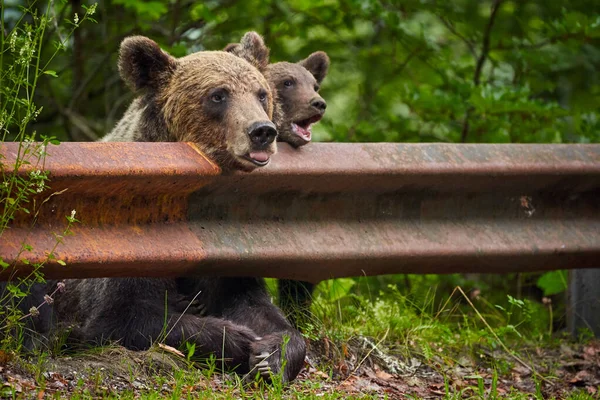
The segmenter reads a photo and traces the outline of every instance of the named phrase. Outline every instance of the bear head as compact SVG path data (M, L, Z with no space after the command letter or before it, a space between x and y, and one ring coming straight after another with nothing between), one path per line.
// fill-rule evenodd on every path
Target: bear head
M303 146L311 141L312 136L311 127L323 117L327 106L325 101L319 94L320 85L327 73L329 65L329 58L325 52L319 51L310 55L305 59L297 63L281 62L268 65L264 74L275 93L276 106L273 119L279 133L278 140L286 142L295 147Z
M120 44L119 71L124 80L140 97L142 113L140 129L146 131L144 141L184 141L196 143L199 149L226 171L236 169L248 171L268 164L271 156L276 152L276 128L271 121L273 113L273 96L267 81L257 68L264 68L268 63L268 49L259 35L253 34L241 45L244 53L239 56L221 51L206 51L194 53L181 58L175 58L165 52L153 41L145 37L137 36L127 38Z
M282 62L271 64L265 67L255 64L268 80L275 97L275 107L273 119L279 133L278 140L286 142L295 147L301 146L310 142L312 137L311 126L323 117L326 107L326 102L318 93L321 83L327 74L330 62L326 52L317 51L298 63ZM226 46L224 50L244 58L247 43L255 33L251 32L245 34L240 43L232 43Z

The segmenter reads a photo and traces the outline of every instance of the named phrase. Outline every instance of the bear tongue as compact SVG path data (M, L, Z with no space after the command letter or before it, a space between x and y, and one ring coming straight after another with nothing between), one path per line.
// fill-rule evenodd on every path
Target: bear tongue
M294 133L295 133L302 138L307 141L311 141L311 124L309 124L307 128L304 128L295 123L292 123L292 129Z
M268 161L270 156L269 153L268 153L264 151L254 151L256 152L251 152L249 153L249 157L255 160L260 162L264 162Z

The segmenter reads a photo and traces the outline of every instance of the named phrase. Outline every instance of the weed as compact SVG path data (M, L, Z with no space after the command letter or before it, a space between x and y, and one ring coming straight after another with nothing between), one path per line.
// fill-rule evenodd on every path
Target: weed
M9 139L19 142L14 162L8 163L0 154L0 239L14 220L28 215L33 227L41 208L48 199L61 193L43 194L48 188L48 174L44 169L47 146L59 144L55 139L29 131L29 125L36 120L42 111L33 101L40 79L57 77L57 73L49 68L58 53L66 48L74 31L85 21L91 19L97 6L86 7L85 15L67 24L69 28L61 30L55 18L55 2L50 1L43 5L31 1L24 3L19 18L9 22L5 20L4 3L0 9L0 143ZM29 262L27 256L33 247L23 242L15 258L29 267L28 276L17 278L13 275L16 267L0 257L0 271L6 274L11 271L8 282L0 285L0 326L1 350L19 354L23 345L25 322L38 315L41 307L53 301L52 294L47 295L43 303L24 311L19 306L30 291L33 284L45 282L43 275L43 266L51 260L65 266L64 260L56 260L55 249L71 231L71 227L76 221L75 210L67 217L67 227L55 236L55 246L47 252L47 256L43 261ZM57 36L54 50L48 53L43 47L53 35Z

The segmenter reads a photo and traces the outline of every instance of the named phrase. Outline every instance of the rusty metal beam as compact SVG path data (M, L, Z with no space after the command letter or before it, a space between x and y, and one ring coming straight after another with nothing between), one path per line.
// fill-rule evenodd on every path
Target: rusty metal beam
M283 144L269 167L249 174L242 173L225 176L189 143L65 143L48 149L46 168L51 173L51 189L37 199L37 204L54 192L68 190L51 198L41 207L36 227L22 214L0 238L0 256L13 267L0 276L5 280L10 273L26 274L29 267L19 259L42 262L55 242L51 232L60 232L73 208L81 222L55 251L56 257L68 263L66 267L50 261L43 267L46 277L156 276L215 275L291 278L315 282L334 277L399 273L508 272L599 267L600 251L600 145L312 144L296 151ZM4 164L10 165L16 152L16 144L7 143L0 148ZM23 242L33 246L33 251L18 255Z

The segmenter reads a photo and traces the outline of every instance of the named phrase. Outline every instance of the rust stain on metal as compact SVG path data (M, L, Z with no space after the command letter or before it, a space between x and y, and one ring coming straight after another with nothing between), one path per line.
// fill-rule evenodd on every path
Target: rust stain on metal
M189 195L208 183L221 171L194 147L181 143L163 143L159 145L148 143L64 143L57 147L49 146L44 169L50 173L49 189L33 197L28 205L30 213L19 213L0 239L0 255L23 274L29 272L29 267L21 261L24 257L31 263L40 263L48 259L48 254L56 245L56 235L61 235L67 225L66 217L74 210L79 221L73 228L74 235L65 237L53 252L56 258L68 263L71 267L65 268L52 260L45 262L46 277L92 276L106 274L113 276L151 275L160 276L189 266L203 258L202 245L185 224ZM2 163L7 167L14 165L18 149L17 143L5 143L0 150L3 156ZM33 165L24 165L17 173L26 174L40 167ZM32 251L22 251L23 243L32 246ZM32 215L36 215L36 222L32 230Z
M40 263L45 262L44 271L46 278L80 278L110 276L130 277L136 276L160 277L189 275L195 265L206 257L199 240L189 229L185 223L172 223L170 224L151 224L144 226L117 225L100 227L78 226L73 227L74 235L66 237L63 242L57 246L54 252L56 259L63 260L68 266L62 266L52 260L46 262L48 253L57 244L52 232L59 233L51 229L41 228L30 230L26 228L19 228L7 230L2 237L3 242L0 246L0 250L5 260L10 259L20 253L20 258L25 258L32 263ZM18 268L21 275L31 272L29 265L20 264ZM35 250L31 252L21 252L21 245L24 241ZM55 230L60 231L58 225Z
M295 150L283 144L268 167L249 174L239 173L224 176L194 145L182 143L65 143L51 150L45 165L51 176L52 190L35 199L38 204L53 191L68 190L50 199L40 210L34 230L29 229L30 220L21 214L0 239L0 256L15 263L20 274L27 271L27 266L18 261L20 247L24 240L34 248L26 258L41 263L54 242L52 232L61 233L73 208L81 222L56 250L56 257L68 263L67 267L49 262L44 271L48 277L229 275L234 276L266 276L314 281L343 276L401 273L502 272L597 267L600 254L600 145L460 145L438 144L314 144ZM9 144L0 149L8 165L14 157L15 147Z

